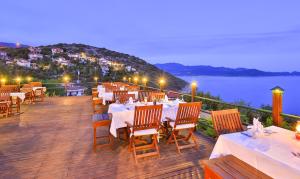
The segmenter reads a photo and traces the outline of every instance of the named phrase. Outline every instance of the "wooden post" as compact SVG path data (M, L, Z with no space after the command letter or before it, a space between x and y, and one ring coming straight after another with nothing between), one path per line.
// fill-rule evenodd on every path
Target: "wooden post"
M196 82L192 82L191 85L191 102L194 102L195 100L196 93L197 89L196 91L197 87L197 83Z
M281 87L277 86L273 88L272 89L273 98L272 113L273 121L276 126L281 126L282 124L282 119L281 115L282 111L282 98L284 90Z

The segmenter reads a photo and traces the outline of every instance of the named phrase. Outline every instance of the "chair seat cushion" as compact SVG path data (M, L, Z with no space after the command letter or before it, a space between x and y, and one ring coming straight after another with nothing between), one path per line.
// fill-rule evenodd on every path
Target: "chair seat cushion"
M130 136L135 135L133 136L138 136L151 135L158 134L158 131L155 129L148 129L135 131L133 135L132 130L132 128L130 128L131 132Z
M92 119L94 122L104 120L111 120L112 118L112 114L108 113L103 113L105 114L94 114L92 118Z
M176 125L176 129L183 129L194 128L195 126L195 124L191 124L193 123L189 124L182 124ZM170 126L173 128L174 128L175 122L170 122Z

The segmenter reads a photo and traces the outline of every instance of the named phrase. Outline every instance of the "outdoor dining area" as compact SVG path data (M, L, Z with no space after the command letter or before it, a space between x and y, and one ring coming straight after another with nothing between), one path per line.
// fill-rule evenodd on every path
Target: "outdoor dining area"
M5 84L5 79L1 79L0 94L0 115L7 117L16 114L20 114L21 110L20 111L21 105L22 104L32 104L39 101L44 101L46 89L46 87L43 87L41 82L35 82L31 81L25 84L20 85L19 81L21 80L17 77L18 84L8 84L10 85Z
M153 88L134 83L120 82L106 82L98 83L92 90L92 96L69 96L61 97L55 96L49 97L45 96L46 89L41 82L30 82L20 85L2 85L0 89L1 109L0 128L1 133L0 144L0 178L101 178L246 178L300 178L300 124L296 125L296 132L279 127L280 120L274 120L274 125L265 128L259 118L254 118L250 125L246 125L241 121L242 116L241 111L233 107L228 109L204 111L205 101L197 100L193 96L187 101L183 94L175 91L169 91L162 88ZM196 130L204 124L198 122L200 118L206 118L211 121L217 137L213 139ZM274 116L281 113L282 91L277 87L273 92L273 100ZM196 84L193 83L191 93L194 94ZM38 103L38 101L45 101L37 105L26 105Z
M203 110L201 110L202 102L186 102L181 98L179 93L175 96L169 98L168 93L160 89L149 89L133 84L129 84L121 82L115 83L103 83L93 89L92 102L94 114L92 118L94 134L93 144L94 151L101 153L101 149L105 146L112 146L115 137L119 141L126 141L128 144L128 154L132 154L136 164L144 162L146 158L161 157L160 148L161 143L165 143L170 148L176 148L177 155L184 153L188 147L196 151L200 148L194 133L199 119ZM227 110L210 111L210 115L212 120L214 129L218 137L209 158L201 162L204 169L204 178L300 178L300 152L299 154L300 143L297 138L297 132L290 131L276 126L272 126L264 128L259 119L253 118L253 125L245 126L242 123L240 114L238 109L225 109ZM105 126L108 127L107 136L97 136L97 129ZM99 145L99 138L108 138L108 143L103 143ZM300 133L300 124L296 128Z

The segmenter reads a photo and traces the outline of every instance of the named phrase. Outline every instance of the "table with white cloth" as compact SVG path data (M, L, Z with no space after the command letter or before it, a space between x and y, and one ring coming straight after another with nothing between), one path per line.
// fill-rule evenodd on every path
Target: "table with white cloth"
M43 89L44 92L46 92L46 87L32 87L33 92L34 91L38 89Z
M223 155L227 155L231 154L266 174L274 178L283 179L293 179L300 178L300 157L296 157L293 153L300 153L300 141L297 141L295 137L295 132L274 126L264 128L268 132L254 138L246 136L241 133L236 133L220 135L215 145L212 153L210 159L219 157Z
M13 98L19 97L17 98L21 99L22 103L24 101L25 97L25 93L23 92L13 92L9 94L11 95L10 96Z
M141 103L137 102L139 103L129 104L119 104L113 103L115 104L110 104L108 112L113 114L111 125L110 128L110 133L115 137L117 137L117 129L122 128L127 126L125 122L129 122L129 123L133 124L134 118L134 114L135 106L145 106L145 103ZM169 117L175 119L176 117L177 112L179 104L179 102L177 101L168 101L170 102L160 103L157 104L163 104L162 118L161 121L165 121L165 117ZM152 105L153 103L148 101L147 105Z
M105 88L103 88L100 84L97 88L99 93L98 96L100 98L101 98L106 101L113 101L113 92L107 92L106 93ZM128 94L133 94L135 95L135 99L138 99L138 91L128 91Z

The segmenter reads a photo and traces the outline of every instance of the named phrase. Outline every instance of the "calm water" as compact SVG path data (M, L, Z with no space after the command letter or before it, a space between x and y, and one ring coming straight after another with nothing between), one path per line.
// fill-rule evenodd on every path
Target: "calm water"
M283 113L296 114L300 115L300 77L223 77L201 76L181 76L179 77L189 82L194 81L198 81L198 90L200 91L209 92L213 95L220 96L224 101L229 102L233 102L241 100L248 102L251 106L255 107L259 107L263 104L272 104L272 94L270 89L278 85L285 89L285 92L283 98Z

